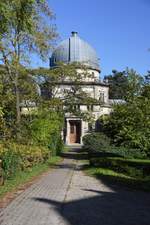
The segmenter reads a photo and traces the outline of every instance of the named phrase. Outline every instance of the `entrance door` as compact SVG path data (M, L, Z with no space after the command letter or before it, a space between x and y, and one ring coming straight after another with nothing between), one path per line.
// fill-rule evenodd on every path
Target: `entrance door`
M70 143L73 143L71 144L76 143L80 143L81 128L81 122L79 121L70 121Z

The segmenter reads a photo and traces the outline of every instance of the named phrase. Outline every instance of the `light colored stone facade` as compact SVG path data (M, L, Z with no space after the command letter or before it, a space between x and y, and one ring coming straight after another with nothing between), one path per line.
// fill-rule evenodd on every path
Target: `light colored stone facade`
M94 118L94 122L92 126L92 128L90 127L89 126L88 122L83 120L83 119L70 114L71 113L66 113L65 118L65 126L63 131L62 134L64 141L67 145L78 144L82 144L82 139L85 134L89 133L91 129L93 130L97 129L96 128L96 122L99 118L100 116L108 114L111 112L112 108L110 104L109 95L109 87L107 84L103 83L98 80L100 74L96 71L97 78L95 81L91 80L83 80L81 86L84 92L85 92L92 98L96 99L99 103L100 104L86 106L88 105L78 105L78 109L82 112L86 112L90 111L93 118ZM55 97L60 98L64 98L63 94L64 90L68 90L71 89L72 84L68 84L68 80L62 84L59 84L56 88L55 92L57 93ZM72 138L71 136L71 132L75 132L76 137ZM93 69L93 73L95 72ZM70 126L74 126L74 128L72 127Z

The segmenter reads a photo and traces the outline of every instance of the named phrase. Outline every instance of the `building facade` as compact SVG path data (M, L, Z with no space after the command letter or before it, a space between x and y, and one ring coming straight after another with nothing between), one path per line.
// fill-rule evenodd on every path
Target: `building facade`
M99 61L95 50L86 42L79 37L77 32L72 32L71 37L66 40L62 41L54 51L50 59L50 69L54 69L58 63L62 62L63 63L68 64L76 62L85 65L88 69L88 73L93 75L91 77L85 78L82 82L82 89L91 97L95 99L101 103L88 106L90 105L78 105L79 109L83 112L89 111L90 110L95 121L92 126L88 122L83 120L83 119L73 115L69 113L66 113L65 118L65 126L62 134L64 141L67 145L82 144L82 139L84 135L88 133L92 129L96 129L96 122L100 116L108 114L111 112L111 106L109 98L109 86L101 81L100 76L100 70ZM64 89L68 89L71 87L71 83L67 79L62 83L58 85L58 92L57 97L61 97ZM80 68L78 68L78 69L80 73Z

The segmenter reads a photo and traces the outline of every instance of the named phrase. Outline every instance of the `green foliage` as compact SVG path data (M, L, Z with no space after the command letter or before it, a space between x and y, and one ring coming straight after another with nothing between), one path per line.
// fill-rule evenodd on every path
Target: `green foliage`
M33 120L30 126L31 136L31 141L32 141L39 145L43 146L47 146L51 150L53 155L59 154L63 148L63 146L61 138L61 132L63 124L63 118L60 114L46 110L42 109L44 110L38 112L36 116Z
M112 73L112 75L105 76L104 79L105 82L108 82L109 86L109 95L110 99L124 99L126 90L127 88L128 82L127 77L125 71L121 72L119 72L115 70L113 70Z
M130 101L135 100L133 99L141 94L141 92L144 82L144 80L142 76L138 74L137 73L137 72L132 69L128 69L128 67L126 71L128 83L126 91L125 98L126 101Z
M145 85L143 86L141 95L146 98L149 99L150 99L150 84L145 83Z
M57 156L58 157L53 157L48 160L47 162L38 164L33 166L32 168L22 171L17 171L14 176L9 179L5 180L5 181L4 185L0 187L0 198L4 196L6 193L12 191L17 188L21 186L32 179L33 178L42 174L42 173L47 171L52 167L58 162L62 159L61 158Z
M91 155L94 153L99 153L99 156L106 155L111 155L118 156L126 158L146 158L146 154L144 152L137 148L138 149L129 148L121 146L118 146L118 147L112 144L111 143L111 139L106 136L105 134L101 133L94 133L86 135L83 138L84 147L89 153Z
M110 144L110 140L105 134L101 133L90 133L92 134L88 134L83 137L83 141L84 147L85 149L92 152L99 151L103 151L108 148L109 148Z
M108 181L110 185L110 183L115 184L123 185L123 187L127 186L128 187L139 190L150 191L150 177L148 176L144 177L144 178L140 176L129 176L123 173L114 171L114 170L110 168L92 167L91 167L86 170L87 174L91 176L91 175L96 177L97 179L101 179L105 183L108 185ZM137 175L137 170L136 173ZM134 172L133 173L134 175Z
M132 160L114 157L113 158L109 157L101 157L99 158L91 158L90 160L90 164L94 166L104 168L113 169L113 171L125 174L129 176L134 177L143 178L149 175L150 164L150 160Z
M107 81L109 85L109 93L110 99L123 99L127 100L127 101L140 93L141 89L144 79L132 69L128 69L128 67L125 71L119 72L115 70L112 71L113 74L104 77L104 81Z
M4 171L4 175L6 179L7 178L14 176L15 173L20 170L26 170L27 168L31 168L35 165L45 162L51 157L51 153L49 149L41 146L40 147L35 145L31 146L32 145L24 145L13 143L5 143L5 144L1 146L0 153L0 157L2 161L2 167Z
M51 47L52 42L56 37L57 35L55 31L56 30L55 26L51 23L51 24L47 23L47 19L52 20L54 17L53 13L49 7L46 0L1 0L0 8L0 12L1 16L0 25L5 29L1 29L0 33L1 47L11 47L12 52L16 48L18 55L18 50L22 60L26 59L22 57L28 52L38 52L39 55L44 56L48 51ZM17 50L18 43L21 49ZM12 62L16 61L13 55ZM13 53L9 55L9 59L13 54ZM4 51L9 49L3 48Z
M10 148L9 148L5 150L2 155L2 167L4 171L4 175L6 179L10 177L16 173L16 170L17 172L20 168L21 170L21 160L20 155L16 152L15 152Z
M138 148L142 151L149 155L150 147L150 113L149 115L150 109L150 103L148 98L142 97L138 97L132 101L125 104L119 105L114 106L114 110L110 116L104 122L104 132L113 139L114 143L118 145L123 145L132 148Z
M128 83L127 88L125 91L125 97L126 101L122 104L115 104L113 110L110 116L103 116L99 119L103 132L112 139L114 144L118 146L125 146L128 148L134 148L138 149L149 157L150 155L150 100L149 102L150 96L150 88L149 75L144 81L143 77L140 77L135 71L131 70L127 70L127 77Z
M52 149L52 152L53 156L60 155L60 153L61 153L63 149L63 144L64 146L62 139L60 135L60 131L55 131L51 136L50 141L49 139L49 144L48 146L51 151Z
M20 104L24 101L37 102L38 96L37 89L37 85L35 81L25 66L30 64L30 54L36 54L44 60L47 57L53 43L57 36L55 25L47 22L47 19L51 20L54 18L51 9L50 9L46 0L1 0L0 7L0 27L2 28L0 31L0 63L1 61L0 70L0 100L2 100L0 103L4 113L4 117L7 123L7 125L13 127L12 130L11 135L15 134L17 138L19 136L21 119Z
M42 73L43 81L40 86L42 91L42 95L43 99L49 103L50 107L56 108L55 109L60 112L63 110L64 112L68 113L68 112L87 121L92 121L93 117L91 111L85 112L81 111L78 106L81 105L87 105L91 106L95 104L100 104L100 101L90 96L83 87L85 80L93 80L93 74L89 73L87 66L83 65L80 63L73 63L69 64L59 63L55 69L51 69L51 70L43 68L42 68L37 69L29 71L34 75L40 77ZM64 87L62 88L61 84L64 84ZM69 84L69 88L65 85ZM61 95L60 97L60 93L61 91Z

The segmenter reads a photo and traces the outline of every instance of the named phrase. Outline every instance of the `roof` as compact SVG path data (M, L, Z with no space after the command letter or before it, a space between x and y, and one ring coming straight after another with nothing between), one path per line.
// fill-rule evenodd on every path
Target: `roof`
M88 66L89 68L94 69L100 71L99 62L96 52L90 45L79 37L77 32L72 32L72 33L71 37L61 42L56 48L52 54L50 61L50 67L52 68L56 66L57 64L61 62L66 63L72 63L74 62L81 63Z

